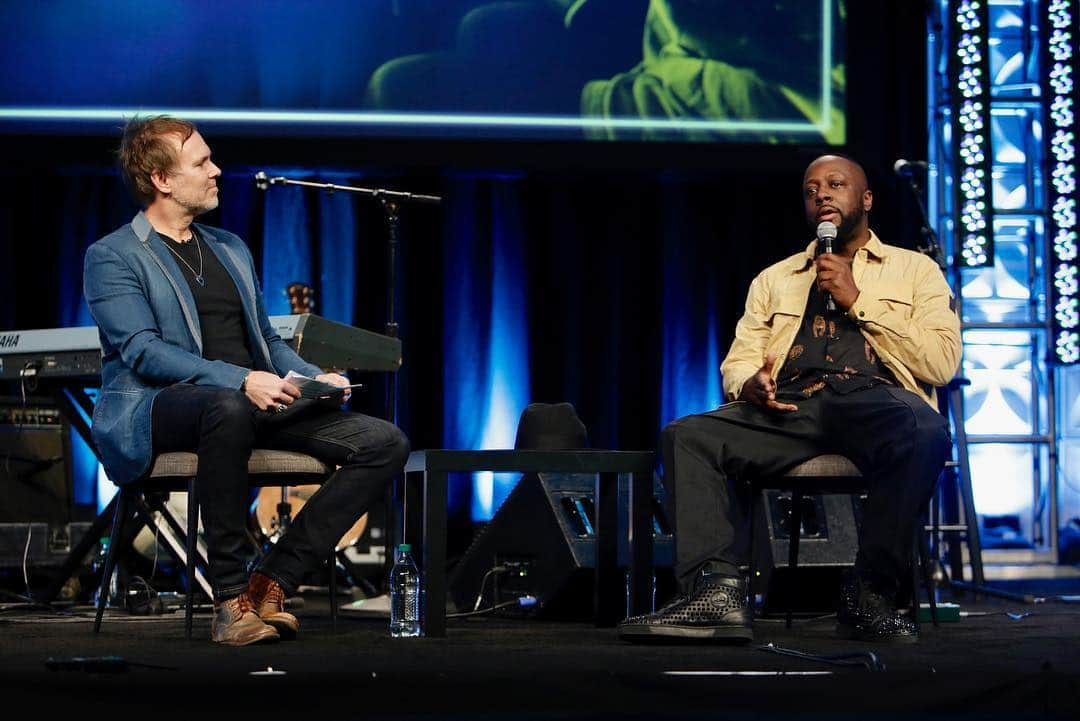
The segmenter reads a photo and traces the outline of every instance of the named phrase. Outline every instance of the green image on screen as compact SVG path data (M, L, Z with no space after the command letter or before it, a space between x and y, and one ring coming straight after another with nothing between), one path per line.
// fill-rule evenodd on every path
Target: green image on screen
M54 0L49 3L0 3L0 23L14 31L0 50L0 62L21 68L0 78L0 131L71 124L109 133L126 116L167 112L198 122L224 122L235 132L313 131L360 136L761 143L845 143L845 0L342 0L311 0L301 3L230 0L227 15L207 0L182 4L119 2L107 14L80 0Z
M842 20L843 6L833 7L832 1L793 3L768 2L744 3L703 0L651 0L645 21L642 59L637 65L613 77L589 82L582 91L581 106L585 118L602 118L609 122L586 127L588 138L664 138L670 136L699 141L718 140L773 142L810 138L840 145L845 139L843 104L845 70L835 25Z

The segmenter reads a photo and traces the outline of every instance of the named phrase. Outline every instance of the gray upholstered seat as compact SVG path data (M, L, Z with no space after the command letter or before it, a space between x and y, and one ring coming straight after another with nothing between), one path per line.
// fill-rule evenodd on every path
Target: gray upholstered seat
M845 456L834 454L826 454L817 456L799 464L782 475L786 477L861 477L861 473L855 465Z
M301 453L279 450L255 449L252 453L248 466L249 476L261 476L269 474L312 474L325 476L331 473L334 469L311 456ZM196 475L198 466L198 456L191 452L169 452L158 455L147 477L151 479L166 478L187 478Z

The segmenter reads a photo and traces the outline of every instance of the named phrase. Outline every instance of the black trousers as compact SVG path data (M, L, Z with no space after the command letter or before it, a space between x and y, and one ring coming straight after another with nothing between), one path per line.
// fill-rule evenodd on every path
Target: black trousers
M860 529L856 568L860 575L886 592L893 589L908 567L914 524L932 493L951 446L946 420L915 393L889 385L879 385L842 395L827 387L809 399L793 400L799 410L781 415L746 402L733 402L708 413L680 418L664 428L661 441L668 501L676 533L676 574L683 589L689 591L699 571L736 575L748 559L749 478L778 474L823 452L846 455L868 479L868 493Z
M207 543L210 581L217 601L239 595L247 586L251 546L246 532L250 498L246 467L253 447L304 452L338 468L292 520L288 531L267 553L256 570L278 581L288 593L293 593L306 572L324 562L334 546L402 470L409 453L409 441L395 425L379 419L304 400L295 402L285 414L273 414L258 410L241 391L218 387L177 384L162 391L154 400L152 415L154 453L179 450L196 451L199 457L197 485Z

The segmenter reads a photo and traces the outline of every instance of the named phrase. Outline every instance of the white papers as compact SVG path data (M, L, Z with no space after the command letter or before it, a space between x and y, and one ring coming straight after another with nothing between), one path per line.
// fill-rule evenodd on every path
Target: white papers
M328 399L337 395L341 395L346 388L358 388L363 384L356 384L345 386L337 386L308 377L290 370L284 378L299 389L302 398L315 399Z

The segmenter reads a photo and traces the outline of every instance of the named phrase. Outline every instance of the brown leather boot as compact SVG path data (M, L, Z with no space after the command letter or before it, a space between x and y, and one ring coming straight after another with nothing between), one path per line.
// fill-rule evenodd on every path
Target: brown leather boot
M256 572L251 575L247 592L251 599L256 613L263 622L275 628L284 639L292 638L297 634L299 627L299 620L293 615L284 610L285 595L281 586L271 578L260 573Z
M265 642L279 641L280 635L274 628L263 622L255 612L251 599L245 592L240 595L220 602L215 602L211 633L213 641L227 645L242 646Z

